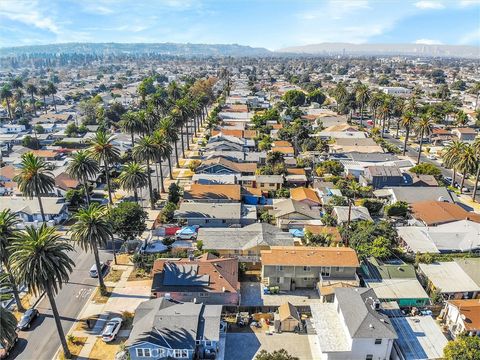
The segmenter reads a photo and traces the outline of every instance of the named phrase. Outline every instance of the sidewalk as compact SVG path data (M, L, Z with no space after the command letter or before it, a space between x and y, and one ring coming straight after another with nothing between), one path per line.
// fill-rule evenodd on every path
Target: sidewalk
M79 338L86 338L86 341L77 358L80 359L91 359L90 355L106 323L110 318L121 315L125 312L133 313L140 303L150 299L151 285L151 280L133 281L128 281L128 278L133 270L133 265L113 265L112 269L119 270L123 270L120 280L116 283L108 282L104 282L107 288L113 288L111 294L106 303L102 304L98 304L93 302L94 291L69 333L69 334ZM95 316L99 316L92 329L78 329L79 323ZM130 333L130 329L120 330L118 338L127 338Z

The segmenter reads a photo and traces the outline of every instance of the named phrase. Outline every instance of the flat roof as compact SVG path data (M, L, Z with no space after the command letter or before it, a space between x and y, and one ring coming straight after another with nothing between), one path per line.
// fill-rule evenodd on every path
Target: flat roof
M428 295L417 279L384 279L382 280L365 280L367 286L373 289L376 295L380 299L426 299L430 297Z
M469 292L476 291L480 291L480 286L475 283L456 262L452 261L453 262L441 262L429 264L418 264L421 270L433 284L438 289L443 293Z
M321 303L317 304L311 304L310 306L312 314L312 321L317 334L317 337L319 341L319 345L322 353L329 352L343 352L350 351L351 349L345 328L336 309L337 304L331 303Z
M438 359L443 358L443 350L448 342L433 318L429 316L417 316L413 317L400 317L390 318L397 333L398 337L395 343L402 353L405 360L432 359Z

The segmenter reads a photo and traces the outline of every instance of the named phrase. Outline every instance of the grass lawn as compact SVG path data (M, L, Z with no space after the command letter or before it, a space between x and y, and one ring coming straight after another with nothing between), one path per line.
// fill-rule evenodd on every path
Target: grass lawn
M67 340L68 344L68 347L72 355L72 359L77 359L77 358L81 351L87 339L86 337L76 337L73 341ZM63 352L64 351L61 351L58 357L59 360L64 360L65 358Z
M103 304L107 302L113 290L113 287L106 287L106 295L101 295L99 288L97 286L92 302L98 304Z
M151 279L152 278L150 274L146 272L142 269L134 269L129 276L127 281L147 280Z
M120 279L124 271L123 270L111 269L107 275L104 280L107 282L118 282Z
M113 341L109 343L105 343L100 337L95 343L93 348L89 355L89 359L94 360L99 360L114 359L116 354L121 348L126 339L118 338Z

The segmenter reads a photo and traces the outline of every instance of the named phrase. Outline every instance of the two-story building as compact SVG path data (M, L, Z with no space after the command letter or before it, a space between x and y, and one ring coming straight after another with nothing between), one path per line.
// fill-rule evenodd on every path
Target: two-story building
M299 288L317 288L323 286L323 282L342 281L357 281L356 270L360 264L355 251L351 248L343 247L336 248L330 247L304 247L286 246L284 247L272 247L268 250L261 250L262 272L262 281L265 286L277 286L282 290L290 291Z

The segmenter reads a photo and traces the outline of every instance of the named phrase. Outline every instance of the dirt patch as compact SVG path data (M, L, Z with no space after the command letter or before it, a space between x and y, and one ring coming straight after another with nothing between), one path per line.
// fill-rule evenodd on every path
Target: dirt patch
M75 324L74 329L74 331L86 331L90 330L87 325L87 320L89 320L91 325L93 326L95 324L99 317L99 315L93 315L88 318L78 320Z
M120 279L124 271L115 269L112 268L107 275L104 280L107 282L118 282Z
M75 337L67 339L68 347L73 357L69 359L77 359L82 349L86 342L87 338L85 337ZM64 360L65 358L63 351L60 351L58 358L60 360Z
M147 280L152 279L152 275L151 277L150 273L145 272L143 269L138 268L132 271L127 280L128 281L132 281Z
M112 287L107 287L106 289L106 293L107 294L103 295L100 293L100 289L97 287L95 291L95 293L93 297L92 302L98 304L105 304L108 300L114 288Z
M127 254L117 254L117 265L132 265L131 259L131 255Z
M115 358L115 354L121 350L123 344L125 343L126 339L118 338L111 342L105 343L100 337L95 343L93 348L89 355L89 360L98 360L113 359Z

